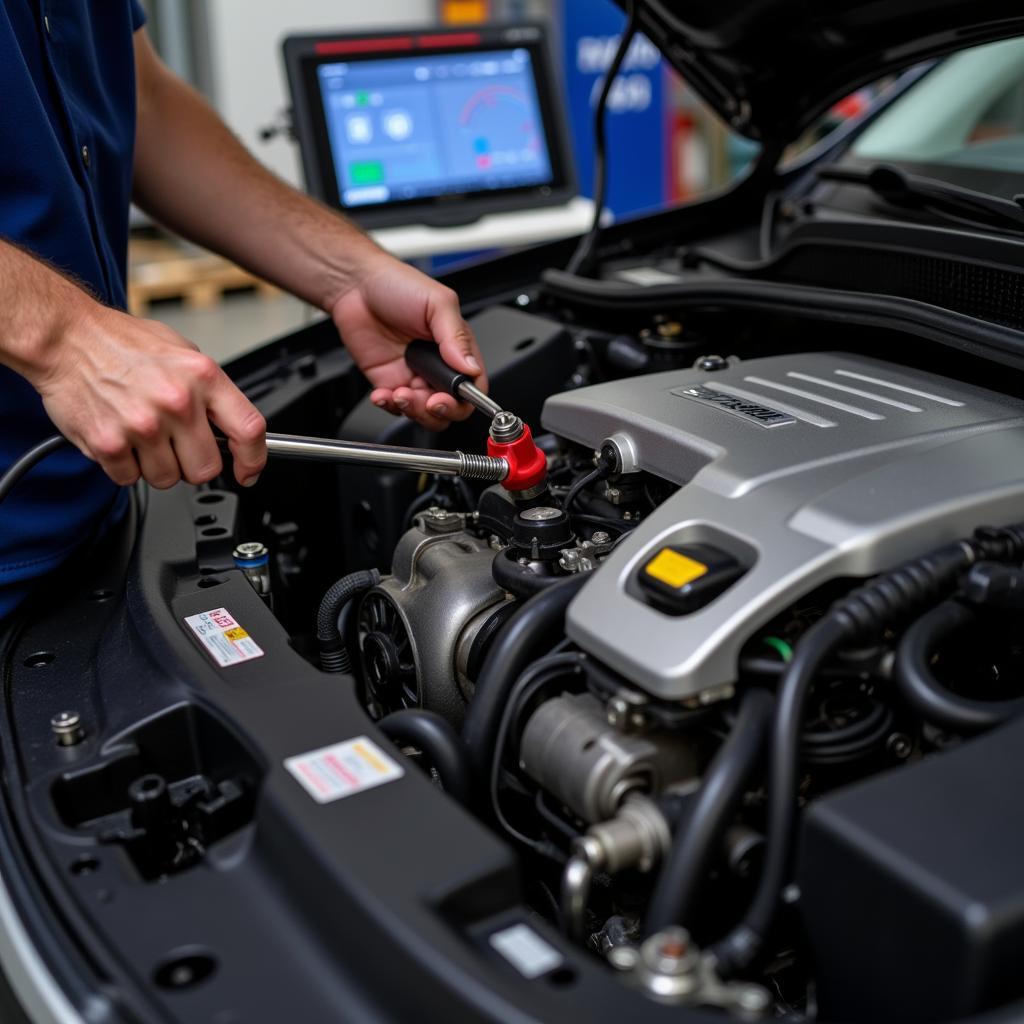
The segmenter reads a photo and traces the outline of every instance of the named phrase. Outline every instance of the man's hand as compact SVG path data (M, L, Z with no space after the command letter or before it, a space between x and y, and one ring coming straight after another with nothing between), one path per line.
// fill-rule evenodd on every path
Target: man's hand
M207 482L222 472L222 459L210 425L211 421L227 436L234 459L234 474L242 486L253 484L266 463L265 422L258 410L245 398L214 361L168 327L156 322L135 319L83 297L76 314L51 341L32 371L23 371L42 396L47 412L60 431L88 457L97 462L116 483L129 486L142 477L155 488L166 489L183 479L194 484Z
M377 250L360 271L352 285L327 304L349 353L374 387L370 400L393 413L402 413L430 429L441 430L451 421L464 419L473 411L471 406L448 395L432 391L425 381L413 374L404 361L405 346L415 338L435 339L447 364L475 378L477 385L486 391L487 383L478 346L460 311L457 294L417 270Z

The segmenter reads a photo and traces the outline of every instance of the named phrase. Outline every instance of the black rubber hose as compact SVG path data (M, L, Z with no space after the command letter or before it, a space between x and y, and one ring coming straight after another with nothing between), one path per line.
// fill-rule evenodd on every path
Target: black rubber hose
M540 575L527 566L520 565L510 553L509 549L497 553L492 562L492 577L498 585L515 596L525 600L554 584L566 577L551 575Z
M698 794L677 828L673 845L659 874L648 909L645 931L648 935L669 926L689 923L700 886L728 828L734 820L748 785L762 758L775 700L768 691L753 687L744 694L734 726L707 769Z
M712 949L722 972L727 975L751 962L759 952L773 920L783 887L788 876L797 806L798 774L803 712L807 694L822 662L850 636L847 625L835 616L828 615L810 628L797 646L779 690L771 736L768 800L768 838L763 869L756 896L743 921Z
M390 713L376 724L391 741L412 746L422 751L430 765L436 770L445 791L466 807L471 806L473 790L471 765L464 743L454 727L440 715L424 709L404 709Z
M898 692L908 705L927 722L951 732L972 734L986 731L1024 712L1024 697L1000 701L979 701L953 693L939 682L930 668L931 660L940 643L978 623L978 612L955 601L946 601L921 618L907 630L899 645L894 666L894 675Z
M981 557L1004 560L1020 557L1023 539L1019 527L975 533L975 538L949 544L867 583L836 603L802 638L780 684L771 737L765 861L753 903L742 921L712 948L719 972L727 978L746 967L759 955L774 919L789 874L795 830L803 713L808 692L822 664L841 646L876 636L880 631L927 609L951 593L963 572Z
M377 585L381 578L380 573L376 568L351 573L334 583L326 593L320 603L317 619L317 637L322 671L334 673L352 673L351 659L338 627L339 618L346 606L353 598Z
M564 617L567 606L589 578L589 573L580 573L564 578L527 600L502 628L487 657L477 681L473 698L469 705L462 731L462 738L468 749L474 775L485 779L489 771L501 720L512 689L523 670L535 659L549 652L564 636Z
M71 444L60 434L51 437L40 443L18 458L0 478L0 502L7 498L10 493L26 474L40 462L54 452Z
M563 503L563 510L571 515L571 507L576 500L578 495L587 487L594 483L607 477L611 474L613 467L606 462L602 461L592 470L577 479L571 486Z

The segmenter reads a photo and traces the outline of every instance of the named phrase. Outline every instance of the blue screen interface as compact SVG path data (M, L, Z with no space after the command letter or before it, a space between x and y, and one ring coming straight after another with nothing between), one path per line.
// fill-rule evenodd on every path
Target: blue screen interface
M407 57L320 64L317 70L342 205L355 207L444 195L550 184L552 173L530 51L520 48L501 51Z

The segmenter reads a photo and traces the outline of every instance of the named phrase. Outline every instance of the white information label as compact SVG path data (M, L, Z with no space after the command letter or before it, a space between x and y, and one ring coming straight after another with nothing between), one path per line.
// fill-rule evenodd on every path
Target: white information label
M367 737L363 736L286 759L284 763L285 767L318 803L327 803L400 778L405 773L401 766Z
M655 267L636 267L618 270L616 276L628 283L643 287L671 284L677 284L683 279L682 275L667 272Z
M185 623L219 666L226 667L262 657L265 653L224 607L185 617Z
M525 977L531 979L549 973L562 965L563 959L560 953L529 926L521 923L492 934L489 939L491 946L507 960Z

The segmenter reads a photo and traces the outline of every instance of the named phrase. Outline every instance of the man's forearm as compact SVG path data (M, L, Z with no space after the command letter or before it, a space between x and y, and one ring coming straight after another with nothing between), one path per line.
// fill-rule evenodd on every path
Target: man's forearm
M201 96L166 69L156 56L142 31L136 37L139 108L135 163L135 202L171 229L219 253L323 309L329 309L336 299L381 252L371 240L337 214L291 188L260 165L235 138Z
M57 340L74 320L81 317L89 306L96 304L81 288L45 263L11 243L0 239L0 363L34 382L42 374L46 374L48 365L53 359Z

